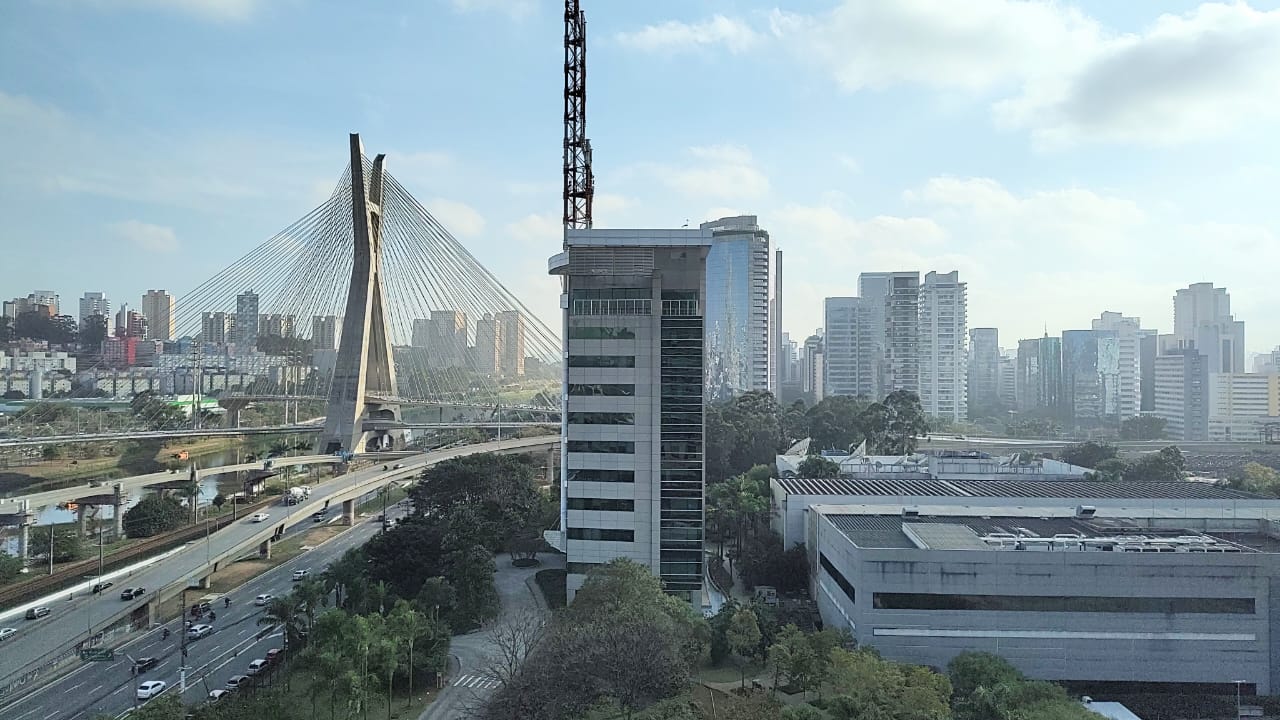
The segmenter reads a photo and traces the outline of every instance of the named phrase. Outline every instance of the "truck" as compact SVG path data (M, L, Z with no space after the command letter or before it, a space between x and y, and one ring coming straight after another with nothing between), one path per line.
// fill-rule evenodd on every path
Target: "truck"
M311 492L311 488L306 486L295 486L290 488L284 497L285 504L290 505L297 504L310 497Z

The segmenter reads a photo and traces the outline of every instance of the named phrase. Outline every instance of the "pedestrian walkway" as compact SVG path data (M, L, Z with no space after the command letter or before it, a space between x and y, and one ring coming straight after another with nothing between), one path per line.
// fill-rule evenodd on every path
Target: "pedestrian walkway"
M496 679L480 675L464 674L456 678L452 684L454 687L463 687L477 689L493 689L498 687L500 683Z

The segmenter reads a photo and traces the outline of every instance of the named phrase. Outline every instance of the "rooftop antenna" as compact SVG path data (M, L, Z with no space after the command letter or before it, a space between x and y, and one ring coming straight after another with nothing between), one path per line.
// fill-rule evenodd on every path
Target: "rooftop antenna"
M565 64L564 104L563 221L565 229L590 229L592 225L592 212L594 181L591 165L592 153L590 142L586 135L586 39L585 16L580 6L580 0L565 0L565 29L564 36Z

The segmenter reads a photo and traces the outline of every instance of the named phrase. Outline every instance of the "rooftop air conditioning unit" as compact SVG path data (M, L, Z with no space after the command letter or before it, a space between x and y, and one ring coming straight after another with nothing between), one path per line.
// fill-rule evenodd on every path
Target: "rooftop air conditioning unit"
M915 518L920 516L920 512L918 508L914 507L904 507L902 511L902 516L906 518Z
M1076 508L1075 515L1078 518L1093 518L1096 514L1096 507L1092 506L1082 505Z

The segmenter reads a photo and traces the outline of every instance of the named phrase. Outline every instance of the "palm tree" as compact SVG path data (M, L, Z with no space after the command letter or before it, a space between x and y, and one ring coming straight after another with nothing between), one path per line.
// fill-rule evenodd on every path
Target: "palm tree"
M400 598L396 603L389 618L389 625L406 644L408 652L408 699L406 707L413 703L413 684L415 672L414 659L414 646L417 639L423 632L426 627L426 618L420 613L413 609L412 604ZM388 702L390 706L390 696Z
M318 606L328 598L324 585L315 579L308 578L296 585L292 593L298 604L300 610L305 616L307 620L307 630L310 631L314 625Z
M282 627L285 635L287 651L299 646L301 635L299 631L300 607L298 600L294 595L283 597L276 597L271 600L258 620L258 625L276 625Z

